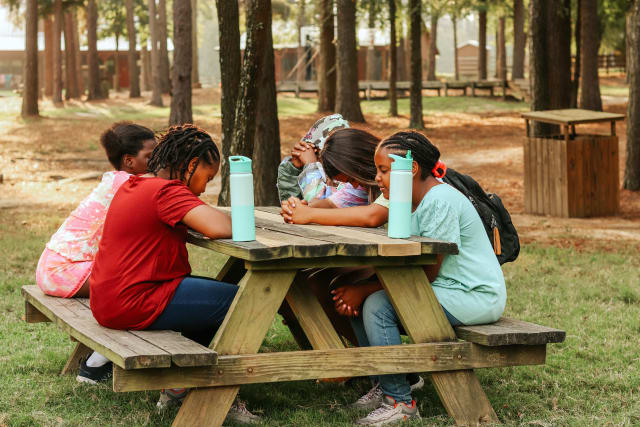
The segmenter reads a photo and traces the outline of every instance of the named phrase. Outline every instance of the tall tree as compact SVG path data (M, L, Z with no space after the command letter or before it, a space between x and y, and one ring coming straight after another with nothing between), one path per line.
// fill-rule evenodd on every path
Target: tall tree
M62 64L61 38L63 26L63 19L62 0L54 0L53 4L54 8L53 35L54 35L53 42L53 60L54 64L53 73L53 95L52 99L54 103L62 103L62 89L63 85Z
M128 64L130 81L129 88L129 98L136 98L141 96L140 91L140 74L137 62L137 51L136 47L137 45L135 24L134 21L134 11L133 0L126 0L126 13L127 31L129 47L128 54Z
M297 37L298 41L296 53L297 54L296 73L296 80L298 83L305 80L306 74L306 69L305 65L306 61L305 56L306 46L305 48L306 42L302 38L302 28L305 24L305 18L306 0L298 0L297 25Z
M531 54L530 71L532 86L532 97L531 106L533 111L568 108L570 104L571 81L570 74L570 45L571 39L570 10L571 0L564 0L558 5L555 1L547 0L530 0L530 50ZM534 136L547 136L558 132L558 126L536 123L534 127Z
M43 18L44 36L45 41L44 60L44 94L49 97L53 96L54 56L53 57L54 43L53 20L49 14Z
M486 33L487 29L487 7L486 0L479 0L478 9L478 37L479 49L477 66L478 64L478 80L487 80L487 58L486 47L487 37Z
M169 124L176 125L193 122L192 111L192 88L191 77L193 57L192 56L192 30L191 1L173 1L173 15L174 63L173 70L172 93Z
M191 0L192 22L192 52L193 56L192 61L192 86L195 88L200 88L201 86L199 78L199 70L198 47L198 0Z
M629 98L627 110L627 149L626 164L624 178L624 188L633 191L640 191L640 0L635 0L632 5L630 13L631 15L627 41L629 48L629 55L627 61L628 67L629 91Z
M512 79L520 79L524 78L524 66L526 42L524 29L525 25L525 13L524 0L514 0L513 5L513 44L512 67Z
M336 51L334 43L335 33L333 7L334 9L334 0L320 0L317 4L317 10L320 21L320 36L317 79L318 79L318 112L331 111L335 110L336 85Z
M410 72L411 76L410 91L410 127L416 129L424 129L422 102L422 66L421 43L421 29L422 25L421 14L421 0L409 0L410 28L410 49L411 63Z
M155 0L148 0L149 20L149 28L151 43L150 55L151 57L151 68L152 90L151 105L163 107L162 94L162 73L160 53L160 32L159 30Z
M390 51L389 54L389 98L390 104L389 115L394 117L398 116L397 97L397 87L396 89L398 64L397 51L396 28L396 0L388 0L389 18L390 43L389 46Z
M581 56L582 58L581 49L581 0L576 0L576 6L574 32L575 60L571 85L571 89L570 108L578 108L578 92L580 83L581 69Z
M158 7L157 9L158 19L156 23L159 29L160 51L160 57L162 93L171 93L171 84L170 67L167 42L168 37L167 24L166 0L158 0ZM189 0L182 0L187 1Z
M140 74L141 80L141 89L144 91L152 91L152 77L151 64L150 53L147 49L146 43L142 45L140 54L141 60L141 70Z
M88 0L86 17L87 23L88 57L88 83L89 87L88 94L88 99L91 100L101 99L105 97L102 92L100 76L99 61L97 51L97 13L96 0Z
M366 80L371 81L375 80L375 32L376 16L378 11L376 0L368 0L367 9L368 32L367 36L368 38L367 42L368 42L366 54Z
M38 48L37 43L38 21L38 11L37 0L26 0L25 47L24 78L24 88L21 113L22 117L30 117L39 115L38 102Z
M427 80L432 81L436 80L436 64L437 42L437 36L439 16L439 11L432 11L430 19L430 33L428 50L427 73Z
M65 99L73 99L80 98L80 87L78 81L79 76L77 72L77 66L76 62L79 60L75 43L76 38L74 32L73 13L71 10L67 10L64 15L65 68L65 84L66 90L65 95Z
M99 3L99 13L105 23L101 26L100 37L114 37L115 45L115 52L113 58L114 65L113 86L117 93L120 89L120 62L119 45L120 39L126 32L128 26L126 9L121 0L101 0Z
M458 37L457 24L460 19L465 17L469 12L473 4L473 0L450 0L444 4L444 11L448 13L452 22L453 40L454 73L455 80L459 80L460 75L459 74L458 43Z
M506 80L507 78L506 43L505 32L506 19L505 16L500 16L498 20L498 28L497 51L497 65L496 70L498 79L502 80Z
M600 24L598 14L598 0L579 0L581 12L581 27L580 42L581 48L580 52L582 57L581 60L580 99L579 104L580 108L593 110L602 111L602 104L598 72L598 53L600 45Z
M229 171L228 158L231 154L231 149L235 123L235 111L239 88L241 71L240 37L239 26L239 13L237 0L216 0L219 34L221 82L222 86L221 102L222 124L222 144L221 189L217 205L224 206L229 205Z
M78 13L76 8L73 8L72 11L73 34L76 62L75 61L76 70L76 79L78 86L80 95L84 94L85 88L85 83L83 78L82 69L82 59L80 47L79 25L78 22Z
M356 5L354 0L337 0L338 25L337 52L337 81L336 110L347 120L353 122L364 122L365 120L361 110L359 94L357 58L356 27Z

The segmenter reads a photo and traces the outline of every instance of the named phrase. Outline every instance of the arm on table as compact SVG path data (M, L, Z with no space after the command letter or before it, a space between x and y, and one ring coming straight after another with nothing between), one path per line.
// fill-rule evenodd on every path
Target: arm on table
M388 216L388 209L377 204L373 204L365 206L357 206L345 208L328 209L313 207L304 204L298 199L292 198L282 204L282 208L281 213L286 222L298 224L307 224L312 223L337 226L338 225L364 227L377 227L387 222Z
M209 238L213 239L230 238L232 234L231 219L229 215L208 205L201 205L192 209L183 217L182 222L192 229L200 233Z

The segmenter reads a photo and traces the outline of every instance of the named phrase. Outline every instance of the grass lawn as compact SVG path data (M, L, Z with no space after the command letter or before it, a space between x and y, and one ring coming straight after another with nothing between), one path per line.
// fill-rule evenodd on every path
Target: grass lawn
M640 263L636 250L620 247L617 251L595 252L528 245L524 247L517 262L503 266L509 294L506 315L567 330L567 342L549 346L546 366L478 370L478 376L501 421L508 425L640 425L640 375L638 369L638 345L640 309L640 289L638 283ZM106 385L96 387L77 383L73 377L57 375L74 345L58 328L50 324L26 324L21 319L24 308L19 287L34 283L34 270L43 245L68 213L66 208L0 209L0 251L3 255L0 270L0 339L3 344L0 353L0 426L63 425L171 425L176 410L160 414L154 410L158 392L115 394ZM350 425L359 414L344 407L366 390L366 382L352 388L309 381L241 387L241 396L249 402L249 407L264 417L264 425ZM413 425L452 425L432 388L429 384L415 396L424 420ZM284 325L276 318L260 351L277 351L297 348ZM190 247L194 274L213 274L217 265L207 250Z

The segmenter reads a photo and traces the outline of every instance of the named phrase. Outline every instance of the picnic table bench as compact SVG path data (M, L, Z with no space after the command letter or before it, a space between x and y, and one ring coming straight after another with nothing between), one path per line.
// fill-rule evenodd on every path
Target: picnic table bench
M65 368L68 373L90 349L99 351L114 362L113 390L119 392L192 387L174 422L174 426L221 425L241 385L246 384L397 373L430 372L437 392L445 408L457 424L472 425L499 421L472 369L545 364L546 344L564 341L564 331L506 318L489 325L451 327L433 292L422 267L436 262L437 254L457 254L456 244L418 237L390 239L379 229L284 224L273 208L256 208L256 241L209 240L192 232L188 238L191 243L229 256L216 278L223 281L240 276L238 292L210 347L206 348L170 331L117 331L101 327L94 321L86 299L61 299L44 295L36 286L23 286L27 322L54 321L78 343ZM413 343L399 346L346 348L315 297L298 275L301 269L331 267L373 266ZM286 299L314 350L257 354L280 305Z

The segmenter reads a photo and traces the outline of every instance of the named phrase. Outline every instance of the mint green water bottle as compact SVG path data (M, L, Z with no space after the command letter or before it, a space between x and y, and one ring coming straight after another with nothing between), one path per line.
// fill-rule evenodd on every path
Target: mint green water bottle
M232 220L232 239L235 241L255 241L254 195L252 169L252 160L246 157L240 156L229 156L230 172L230 188Z
M411 151L409 150L404 158L390 153L389 155L393 160L391 166L389 196L389 207L388 236L394 238L408 238L411 234L412 183L413 179L412 172L412 166L413 160L411 156Z

